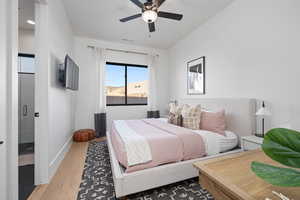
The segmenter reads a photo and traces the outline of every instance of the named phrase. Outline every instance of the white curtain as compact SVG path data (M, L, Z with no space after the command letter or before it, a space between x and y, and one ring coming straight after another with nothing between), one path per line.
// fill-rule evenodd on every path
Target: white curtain
M156 78L156 68L158 57L155 55L148 55L148 61L149 77L149 81L148 88L149 92L148 101L148 110L153 111L157 110L157 103Z
M97 113L101 113L106 112L106 96L105 77L106 55L106 50L101 48L96 47L94 48L93 49L93 55L95 60L96 74L95 72L96 79L96 83L90 83L92 84L96 84L95 98L95 112Z

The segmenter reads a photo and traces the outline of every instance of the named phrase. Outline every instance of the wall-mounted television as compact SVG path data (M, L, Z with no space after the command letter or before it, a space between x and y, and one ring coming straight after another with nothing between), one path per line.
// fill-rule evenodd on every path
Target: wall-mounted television
M71 56L66 55L65 58L65 60L61 67L59 74L59 81L61 82L62 86L68 89L73 90L78 90L79 78L79 68L77 64L69 57Z

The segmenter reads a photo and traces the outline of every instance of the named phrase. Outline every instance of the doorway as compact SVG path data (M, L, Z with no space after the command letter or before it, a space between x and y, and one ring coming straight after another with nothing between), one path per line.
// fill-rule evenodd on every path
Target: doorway
M19 171L19 200L26 200L34 190L35 186L35 152L35 124L34 120L35 106L35 50L35 0L18 0L19 4L19 36L18 72L18 131L19 165L18 167Z
M35 80L34 67L34 55L28 54L19 54L18 59L18 84L19 88L18 92L19 104L19 142L18 140L19 148L19 200L25 200L31 194L35 187L34 182L34 84Z

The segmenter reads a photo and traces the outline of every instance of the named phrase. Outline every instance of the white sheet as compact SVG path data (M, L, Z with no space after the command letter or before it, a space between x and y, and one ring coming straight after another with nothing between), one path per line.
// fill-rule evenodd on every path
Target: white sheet
M146 139L142 136L138 134L132 129L128 126L124 120L117 120L112 123L115 123L115 127L120 134L119 134L121 139L123 140L127 155L128 165L129 166L134 166L134 165L146 163L152 160L152 155L150 147Z
M220 152L224 152L232 149L238 146L238 136L234 133L230 131L225 131L226 137L225 136L221 136L219 140L220 144Z
M203 130L193 130L193 132L194 132L201 135L204 140L206 147L207 156L215 155L219 153L227 151L231 149L232 149L238 145L238 137L233 133L229 131L225 131L226 136L223 136L217 133L209 131Z

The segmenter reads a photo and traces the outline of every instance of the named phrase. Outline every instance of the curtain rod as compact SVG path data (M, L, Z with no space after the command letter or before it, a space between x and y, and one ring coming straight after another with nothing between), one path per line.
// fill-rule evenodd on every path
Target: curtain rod
M140 52L136 51L124 50L119 49L105 48L105 50L119 52L125 53L129 53L143 55L149 55L149 53ZM96 48L96 46L93 46L89 45L86 47L91 48ZM157 53L155 56L159 57L159 56Z

